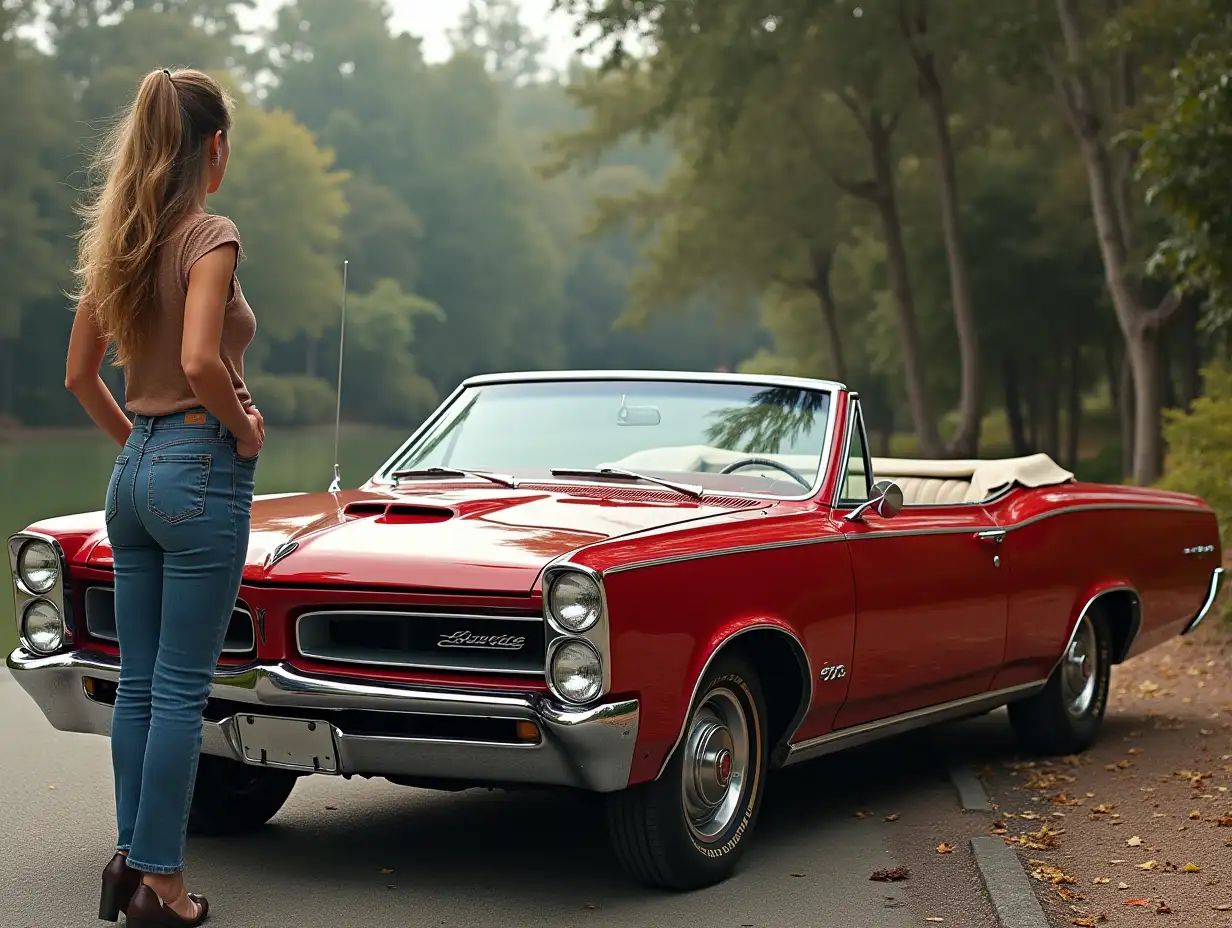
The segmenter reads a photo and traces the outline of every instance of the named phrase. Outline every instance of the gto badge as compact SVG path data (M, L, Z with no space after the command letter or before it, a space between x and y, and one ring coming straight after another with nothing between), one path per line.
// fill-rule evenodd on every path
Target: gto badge
M526 641L525 637L502 634L494 635L476 635L466 630L462 630L446 635L442 635L436 645L442 648L457 648L499 650L519 650L523 648Z
M819 673L819 678L824 682L832 682L846 677L847 673L845 665L839 665L827 666L823 667Z
M1182 552L1186 555L1197 555L1210 553L1214 552L1214 544L1208 544L1206 545L1198 545L1184 548Z

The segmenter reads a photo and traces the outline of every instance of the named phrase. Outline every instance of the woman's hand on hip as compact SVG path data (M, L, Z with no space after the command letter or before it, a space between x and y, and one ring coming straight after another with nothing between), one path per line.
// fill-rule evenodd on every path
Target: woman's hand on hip
M237 439L237 454L241 457L248 458L255 457L260 451L264 442L264 424L262 414L254 407L250 407L247 412L250 428L250 435Z

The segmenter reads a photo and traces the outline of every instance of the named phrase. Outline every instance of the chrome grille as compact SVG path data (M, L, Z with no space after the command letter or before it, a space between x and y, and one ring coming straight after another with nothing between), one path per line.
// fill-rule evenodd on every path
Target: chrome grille
M115 604L114 589L107 586L92 586L85 591L84 614L86 630L89 635L97 639L110 642L118 642L115 614ZM227 655L242 655L254 653L255 648L255 634L252 616L246 608L237 603L226 632L222 654Z
M297 650L305 657L339 663L458 672L475 672L543 676L545 643L542 617L537 616L364 609L316 611L303 614L296 621L295 633Z

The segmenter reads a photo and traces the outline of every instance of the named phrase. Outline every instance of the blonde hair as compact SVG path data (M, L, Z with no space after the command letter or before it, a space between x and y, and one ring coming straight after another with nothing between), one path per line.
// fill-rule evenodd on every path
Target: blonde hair
M228 132L231 121L231 100L216 80L197 70L157 70L147 73L127 114L108 134L92 163L96 173L106 178L79 211L84 220L78 248L76 300L94 316L102 330L115 347L115 365L124 366L141 353L154 305L157 249L177 225L198 206L206 177L209 140L218 132Z

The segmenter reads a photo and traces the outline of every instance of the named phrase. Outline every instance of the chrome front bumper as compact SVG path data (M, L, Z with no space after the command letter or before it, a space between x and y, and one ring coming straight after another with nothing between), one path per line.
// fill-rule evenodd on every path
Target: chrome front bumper
M264 706L273 714L324 718L336 710L535 722L541 732L538 743L513 743L453 738L357 734L331 721L339 774L432 779L492 784L531 784L569 786L597 792L613 792L627 787L639 722L639 701L627 700L584 709L566 708L546 696L407 687L303 674L283 662L220 672L214 676L211 698L244 705L244 710L259 716ZM8 669L57 730L109 735L113 708L86 695L85 679L118 682L119 662L116 657L86 650L39 658L20 647L7 658ZM216 720L205 720L202 752L244 761L235 714Z

